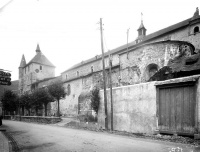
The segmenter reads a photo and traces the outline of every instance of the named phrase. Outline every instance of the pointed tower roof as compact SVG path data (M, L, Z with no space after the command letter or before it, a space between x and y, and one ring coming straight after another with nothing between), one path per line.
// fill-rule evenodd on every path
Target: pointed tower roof
M36 51L37 52L41 52L39 45L40 44L37 44Z
M19 68L24 68L22 67L26 66L26 62L24 54L22 56L21 62Z
M191 20L197 19L199 16L199 8L197 7L195 12Z
M138 29L139 30L144 28L146 31L146 29L143 24L143 20L141 20L141 23Z
M38 43L36 50L36 54L33 58L27 65L31 64L32 63L36 63L49 66L54 67L55 67L45 56L45 54L44 56L40 49L39 45Z

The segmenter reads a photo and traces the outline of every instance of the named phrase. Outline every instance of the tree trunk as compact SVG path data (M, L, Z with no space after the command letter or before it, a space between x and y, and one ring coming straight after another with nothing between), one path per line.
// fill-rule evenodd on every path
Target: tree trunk
M28 114L30 117L30 109L28 109Z
M22 106L22 116L24 116L24 106Z
M57 113L57 117L60 117L60 111L59 100L57 100L58 104Z
M37 117L38 115L38 108L36 106L35 111Z
M47 104L44 104L45 110L45 116L47 116Z

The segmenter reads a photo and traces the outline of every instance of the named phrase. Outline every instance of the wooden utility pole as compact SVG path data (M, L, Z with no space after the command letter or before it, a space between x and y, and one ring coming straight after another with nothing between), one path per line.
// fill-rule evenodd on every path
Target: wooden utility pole
M112 57L110 53L109 56L109 72L110 86L110 95L111 109L111 129L113 132L113 106L112 93Z
M106 86L106 81L105 68L104 53L103 38L103 33L102 22L102 18L100 18L100 27L101 41L102 56L103 73L103 77L104 85L104 101L105 115L105 129L108 130L108 124L107 109L107 101Z
M129 45L128 44L129 32L130 28L128 29L127 30L127 60L128 58L128 51Z

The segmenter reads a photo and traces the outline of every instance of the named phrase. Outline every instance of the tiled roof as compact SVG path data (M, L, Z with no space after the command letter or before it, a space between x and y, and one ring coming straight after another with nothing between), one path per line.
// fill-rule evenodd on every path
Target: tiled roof
M183 28L189 25L190 21L194 18L188 18L190 19L187 19L183 21L168 27L160 30L151 34L148 35L144 37L142 42L136 44L135 41L130 42L129 44L129 48L135 48L141 45L143 45L149 41L163 35L174 31L175 30L182 28ZM96 60L101 59L101 55L97 55L97 57L94 57L89 59L85 61L79 62L81 63L76 64L70 68L66 70L63 72L61 73L64 73L71 70L72 69L76 68L82 65L92 62ZM123 45L112 50L108 52L105 52L104 56L108 56L110 54L114 54L119 53L126 50L127 48L127 44L126 44L124 45ZM196 19L200 19L200 15L198 18L195 18Z
M143 28L146 29L143 24L143 22L142 20L140 27L139 26L138 30Z
M41 53L43 52L38 52L34 57L26 66L32 63L36 63L49 66L54 67L56 67Z
M24 68L22 67L26 66L26 61L24 55L25 54L23 54L19 68Z

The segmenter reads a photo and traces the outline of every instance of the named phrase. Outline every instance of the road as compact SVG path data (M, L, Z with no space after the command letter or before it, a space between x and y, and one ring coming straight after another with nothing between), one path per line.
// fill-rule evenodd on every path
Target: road
M169 152L174 148L178 148L176 147L182 148L182 152L194 152L191 145L178 144L169 142L157 141L153 140L136 138L117 135L106 133L81 130L66 128L53 125L44 125L29 123L15 121L3 120L4 127L6 127L8 133L12 135L17 142L22 152Z

